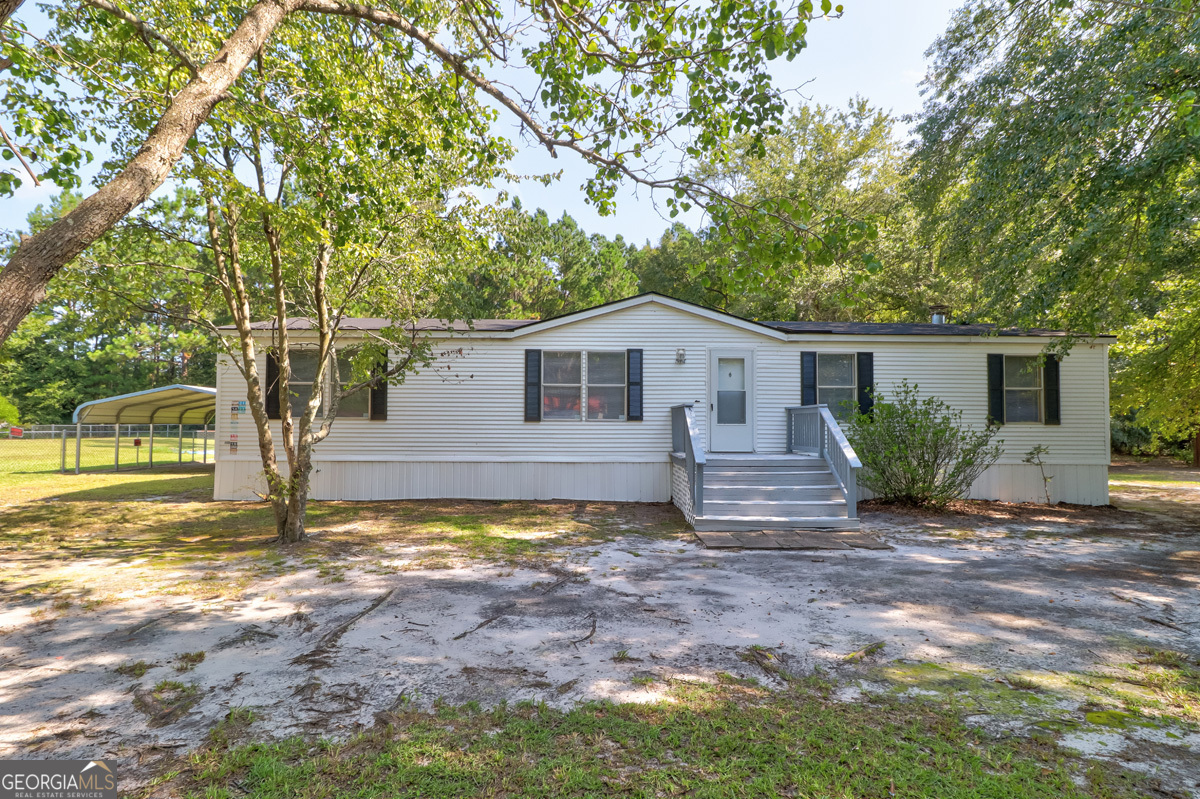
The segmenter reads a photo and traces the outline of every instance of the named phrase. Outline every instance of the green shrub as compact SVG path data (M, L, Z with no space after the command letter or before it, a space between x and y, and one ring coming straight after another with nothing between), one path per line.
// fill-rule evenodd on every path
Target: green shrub
M962 414L936 397L920 398L916 387L904 381L895 388L890 398L878 393L871 414L855 413L846 433L864 466L859 482L883 501L921 507L941 508L954 499L966 496L974 482L1001 454L1000 442L992 442L998 430L992 427L976 430L962 424Z
M1153 455L1160 454L1161 446L1155 439L1150 429L1137 423L1135 414L1131 413L1112 417L1111 422L1111 445L1114 453L1126 455Z
M18 425L20 422L18 410L12 402L2 395L0 395L0 424Z

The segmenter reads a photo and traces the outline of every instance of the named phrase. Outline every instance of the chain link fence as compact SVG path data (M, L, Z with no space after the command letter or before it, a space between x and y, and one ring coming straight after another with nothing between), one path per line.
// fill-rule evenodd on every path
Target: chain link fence
M174 424L86 425L45 425L0 427L0 473L28 473L108 471L176 465L183 463L210 463L214 455L214 433L211 426Z

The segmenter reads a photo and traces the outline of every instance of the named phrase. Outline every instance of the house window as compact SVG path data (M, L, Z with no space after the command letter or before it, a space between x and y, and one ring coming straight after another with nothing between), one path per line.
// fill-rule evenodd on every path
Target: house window
M546 351L542 353L542 418L548 420L625 420L627 416L626 402L627 390L626 353L622 351L614 352ZM586 418L582 413L586 406Z
M817 353L817 403L827 405L836 419L843 421L852 416L856 408L857 389L856 382L855 357L854 353Z
M1027 422L1040 423L1042 419L1043 397L1042 373L1039 356L1006 356L1004 358L1004 384L1005 418L1006 422Z
M563 352L545 351L543 355L542 384L542 419L578 420L581 418L582 396L582 352Z
M626 352L588 352L587 357L587 419L592 420L626 420Z
M302 416L312 394L318 365L320 359L318 351L314 349L296 349L289 352L290 375L289 380L289 394L292 418L296 418Z
M351 394L340 398L337 414L337 418L349 418L366 419L370 418L370 389L363 387ZM353 350L342 350L337 353L337 375L341 391L354 384L352 362L357 353Z

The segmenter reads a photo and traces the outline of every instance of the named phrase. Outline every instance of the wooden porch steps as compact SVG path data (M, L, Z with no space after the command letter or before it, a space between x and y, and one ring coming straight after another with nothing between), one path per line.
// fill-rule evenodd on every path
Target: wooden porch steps
M726 531L816 529L859 530L859 520L848 516L846 499L838 481L823 458L811 455L734 455L708 454L704 472L703 513L695 518L693 526L698 531Z

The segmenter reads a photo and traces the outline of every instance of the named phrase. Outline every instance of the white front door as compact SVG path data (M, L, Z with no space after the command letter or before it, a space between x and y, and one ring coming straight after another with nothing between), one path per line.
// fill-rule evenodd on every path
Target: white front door
M709 452L754 452L753 353L749 351L712 350L709 356Z

